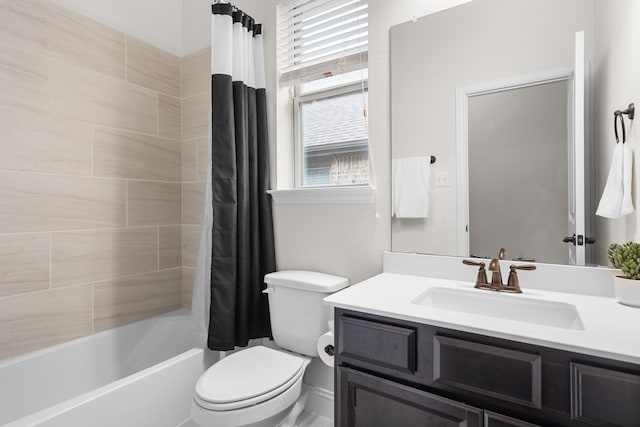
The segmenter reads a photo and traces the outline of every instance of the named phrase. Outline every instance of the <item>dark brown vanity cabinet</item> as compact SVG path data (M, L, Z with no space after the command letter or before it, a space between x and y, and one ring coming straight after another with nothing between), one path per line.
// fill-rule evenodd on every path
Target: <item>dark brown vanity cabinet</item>
M626 363L517 342L336 308L336 427L452 426L518 427L537 426L619 426L640 427L640 366Z

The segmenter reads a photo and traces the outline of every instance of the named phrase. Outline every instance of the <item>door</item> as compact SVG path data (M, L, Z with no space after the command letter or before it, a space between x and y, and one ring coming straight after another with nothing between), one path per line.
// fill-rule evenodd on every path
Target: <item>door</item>
M477 427L482 426L482 412L476 408L397 383L347 368L338 367L338 373L337 380L339 384L338 411L336 419L338 427L392 427L396 426L411 427Z
M573 100L569 117L573 117L569 129L569 178L568 229L568 234L563 240L568 244L569 262L573 265L584 265L592 260L587 260L586 253L586 245L593 240L587 238L587 219L586 178L588 158L586 127L586 114L588 103L586 98L584 40L584 31L575 33L574 64L573 81L571 99Z

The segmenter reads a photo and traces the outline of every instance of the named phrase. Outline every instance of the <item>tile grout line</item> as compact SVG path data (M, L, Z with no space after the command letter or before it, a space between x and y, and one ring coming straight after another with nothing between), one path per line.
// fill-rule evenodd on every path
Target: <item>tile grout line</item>
M53 289L52 282L52 274L53 267L52 260L52 253L53 249L52 248L53 232L48 232L49 253L49 285L48 289Z
M115 127L103 124L67 117L49 112L46 113L22 109L11 105L0 105L0 110L4 110L19 114L37 116L43 116L60 121L64 121L71 122L76 124L117 131L150 137L158 138L170 142L180 143L182 140L181 138L177 139L138 131L129 129ZM188 139L191 140L199 139L204 137L196 137Z
M129 194L128 196L129 188L129 180L125 178L125 223L124 227L129 227L128 202Z
M160 139L178 143L181 142L181 137L180 139L176 139L168 137L161 136L153 134L141 132L133 130L118 128L106 125L96 124L96 126L102 128L117 131L139 135L150 137L158 138ZM83 123L88 123L86 122L80 122ZM66 120L71 120L70 118Z
M88 285L93 285L93 282L86 282L84 283L67 285L54 287L49 289L42 289L25 292L13 294L5 295L0 298L0 300L5 300L13 298L45 293L52 292L69 289L90 286ZM147 273L140 273L143 274L149 274ZM113 280L111 279L104 279L107 280ZM114 279L119 279L118 277Z
M48 100L47 116L52 117L54 117L52 112L53 96L52 74L51 71L51 59L47 58L46 62L47 66L48 82Z
M125 280L152 274L161 273L165 273L172 270L177 270L182 268L182 266L174 266L172 267L165 268L158 270L154 270L137 273L126 274L124 275L101 279L85 282L59 286L48 289L42 289L19 293L15 294L11 294L0 297L0 299L6 299L28 295L43 293L60 290L83 287L90 286L94 287L96 285L105 282L119 280ZM196 267L191 267L187 266L187 268L196 269Z
M95 284L91 282L91 333L94 334L95 332Z
M199 166L200 160L199 149L199 145L198 140L196 140L194 146L195 144L195 172L196 182L199 177Z
M158 225L157 228L157 268L159 272L160 270L160 225Z
M91 145L90 149L90 153L91 159L90 157L91 176L93 177L95 176L94 161L94 155L95 135L95 131L96 125L94 124L93 123L92 128Z
M20 174L24 175L28 174L32 175L62 177L71 178L104 180L119 181L124 181L128 180L133 181L157 183L172 184L180 184L183 182L179 179L166 180L160 179L136 178L112 176L90 175L77 175L58 173L39 171L27 171L21 170L1 169L0 173L20 175ZM203 181L189 181L192 182L205 182Z
M153 224L149 225L139 225L124 227L126 226L114 226L90 228L70 229L48 230L32 231L0 232L0 236L11 236L47 234L77 233L94 232L121 231L131 231L139 229L152 229L158 225ZM160 226L180 226L180 223L169 223L167 224L160 224Z
M128 34L124 33L123 33L125 37L124 38L124 81L129 84L128 79Z
M184 236L184 214L183 210L184 200L185 165L184 161L185 153L184 122L184 68L185 64L184 55L180 60L180 98L179 102L180 106L180 129L179 127L181 143L181 193L180 240L179 244L180 266L181 270L180 274L181 278L180 284L181 296L181 306L184 307L184 272L183 268Z

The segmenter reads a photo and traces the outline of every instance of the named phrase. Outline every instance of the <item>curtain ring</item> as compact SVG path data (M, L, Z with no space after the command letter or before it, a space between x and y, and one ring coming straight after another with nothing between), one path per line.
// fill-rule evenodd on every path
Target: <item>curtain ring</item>
M618 118L619 116L620 120L622 131L622 143L624 144L626 140L626 136L625 129L623 114L620 110L616 110L614 113L614 130L616 141L616 145L619 141L618 128L617 122L618 124Z

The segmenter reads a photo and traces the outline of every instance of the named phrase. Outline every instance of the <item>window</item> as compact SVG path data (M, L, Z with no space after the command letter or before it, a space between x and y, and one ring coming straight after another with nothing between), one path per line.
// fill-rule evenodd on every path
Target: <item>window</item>
M305 187L361 185L369 183L369 160L368 127L366 115L368 101L367 82L367 0L294 0L280 2L280 54L281 84L292 86L294 95L295 159L296 187Z
M368 184L368 134L367 123L363 113L363 107L367 101L367 91L351 90L329 96L320 93L297 100L299 130L299 156L301 179L301 186L356 185Z

